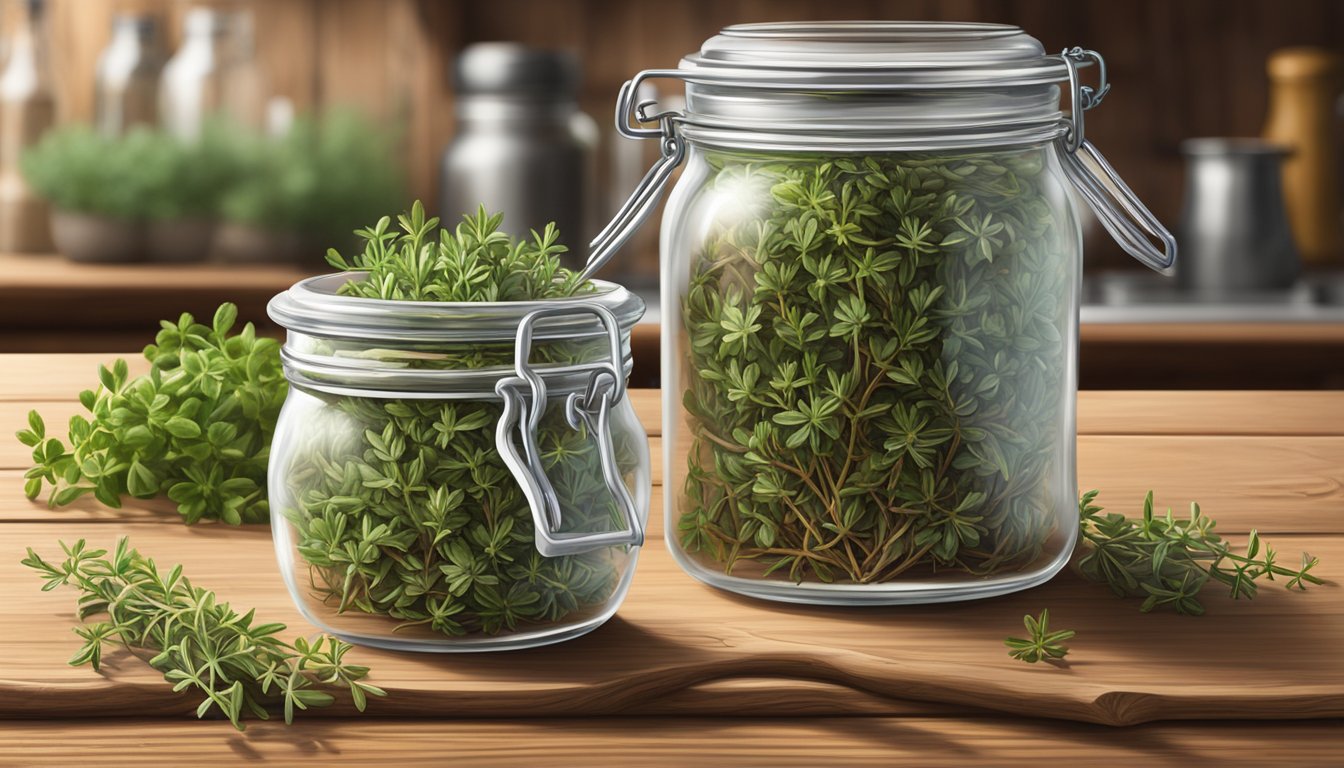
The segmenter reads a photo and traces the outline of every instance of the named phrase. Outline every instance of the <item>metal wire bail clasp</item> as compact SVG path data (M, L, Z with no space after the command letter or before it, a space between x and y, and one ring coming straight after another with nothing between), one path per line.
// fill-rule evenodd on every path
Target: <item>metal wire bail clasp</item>
M1091 142L1086 139L1084 113L1100 104L1110 90L1104 58L1095 51L1074 47L1063 51L1059 57L1067 68L1072 107L1061 138L1063 166L1066 173L1106 229L1127 253L1154 270L1166 273L1173 267L1177 256L1177 244L1174 237L1143 204ZM1099 80L1096 88L1082 84L1078 69L1093 63L1098 66Z
M617 463L610 412L625 397L625 378L622 366L622 344L618 321L610 311L594 304L581 307L558 307L538 309L525 316L518 327L515 352L515 376L503 378L494 387L505 403L496 429L496 447L528 500L535 527L535 545L542 556L550 557L577 554L609 546L643 545L644 527ZM590 372L585 391L570 393L565 401L565 419L573 430L584 428L597 444L603 480L619 510L625 526L624 530L561 534L563 512L555 490L546 473L538 440L538 429L548 404L546 382L529 363L535 323L542 318L585 313L595 315L603 324L611 350L607 360L582 364L581 368ZM515 429L522 446L521 454L515 439Z
M654 101L634 102L639 84L645 80L661 77L679 77L678 70L646 70L624 83L618 95L615 115L618 132L630 139L659 138L661 157L649 170L614 217L590 243L588 260L581 273L581 278L588 279L618 251L649 217L671 178L672 173L685 157L685 144L678 127L683 114L674 110L652 114L648 111L657 105ZM644 128L641 124L656 123L657 128Z

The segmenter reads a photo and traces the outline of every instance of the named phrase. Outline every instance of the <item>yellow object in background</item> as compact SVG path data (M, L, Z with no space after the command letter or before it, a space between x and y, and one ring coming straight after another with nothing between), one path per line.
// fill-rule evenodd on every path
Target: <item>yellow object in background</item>
M1324 49L1303 47L1282 49L1270 56L1268 63L1270 86L1268 115L1264 133L1265 138L1290 148L1292 152L1284 164L1283 178L1285 199L1294 236L1304 266L1344 265L1344 224L1340 190L1341 169L1336 104L1344 85L1344 57Z

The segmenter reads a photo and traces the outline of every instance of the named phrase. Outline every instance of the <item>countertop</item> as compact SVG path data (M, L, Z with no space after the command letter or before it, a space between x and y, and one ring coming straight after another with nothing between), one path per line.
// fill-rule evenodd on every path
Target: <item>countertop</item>
M1298 594L1269 583L1252 603L1209 594L1205 617L1146 614L1066 571L1044 587L984 602L878 609L803 608L750 601L702 586L677 569L661 540L661 490L630 595L615 619L585 638L547 649L491 655L424 655L359 648L351 653L389 693L361 717L345 706L301 714L293 727L257 722L238 734L224 721L195 721L192 700L172 694L160 676L131 659L119 657L100 674L64 664L76 647L72 592L39 592L40 580L17 563L27 545L49 553L61 538L106 545L123 535L160 562L182 562L189 577L238 606L257 607L259 619L288 623L287 637L315 632L295 611L278 575L266 527L184 526L155 501L110 512L91 503L56 511L23 499L20 480L28 451L9 437L35 406L55 425L79 408L75 399L106 355L3 355L0 362L0 588L0 763L28 765L205 763L471 765L1010 765L1270 763L1330 763L1344 750L1344 601L1338 592L1344 573L1344 392L1082 392L1078 401L1080 488L1103 488L1102 504L1133 514L1150 486L1164 508L1199 500L1223 534L1239 542L1253 526L1288 559L1305 549L1321 557L1320 574L1331 583ZM1001 638L1021 631L1021 615L1049 607L1056 623L1079 630L1065 668L1009 660ZM656 390L631 390L657 460L661 447Z

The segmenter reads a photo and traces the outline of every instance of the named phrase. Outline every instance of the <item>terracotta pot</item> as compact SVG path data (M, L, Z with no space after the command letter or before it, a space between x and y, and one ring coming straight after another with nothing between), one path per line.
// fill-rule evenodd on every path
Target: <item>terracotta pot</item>
M216 226L212 219L200 218L153 220L146 225L148 258L153 261L162 262L192 262L205 260L210 254Z
M96 214L52 209L50 218L52 235L57 250L73 261L88 263L112 263L142 261L146 254L144 228L142 222Z
M295 233L267 230L233 222L224 222L217 227L212 246L212 257L216 260L227 262L256 263L267 262L274 263L295 262L302 250L302 238Z

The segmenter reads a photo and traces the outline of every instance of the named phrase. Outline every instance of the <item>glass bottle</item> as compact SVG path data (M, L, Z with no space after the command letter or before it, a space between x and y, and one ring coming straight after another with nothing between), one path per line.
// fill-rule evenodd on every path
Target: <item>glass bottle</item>
M99 59L95 83L95 127L105 136L114 137L137 125L151 126L157 124L157 95L160 75L164 62L157 19L148 15L121 14L114 18L112 37Z
M205 121L213 115L221 115L243 126L259 129L261 118L261 95L260 72L255 62L251 14L246 12L229 12L197 6L184 16L184 42L163 69L158 98L160 122L168 132L185 140L193 140L199 136Z
M22 11L18 25L11 39L9 55L0 76L0 252L45 253L54 251L48 218L48 205L29 188L22 175L20 161L24 149L36 143L54 123L56 107L49 66L46 9L45 0L21 0Z

